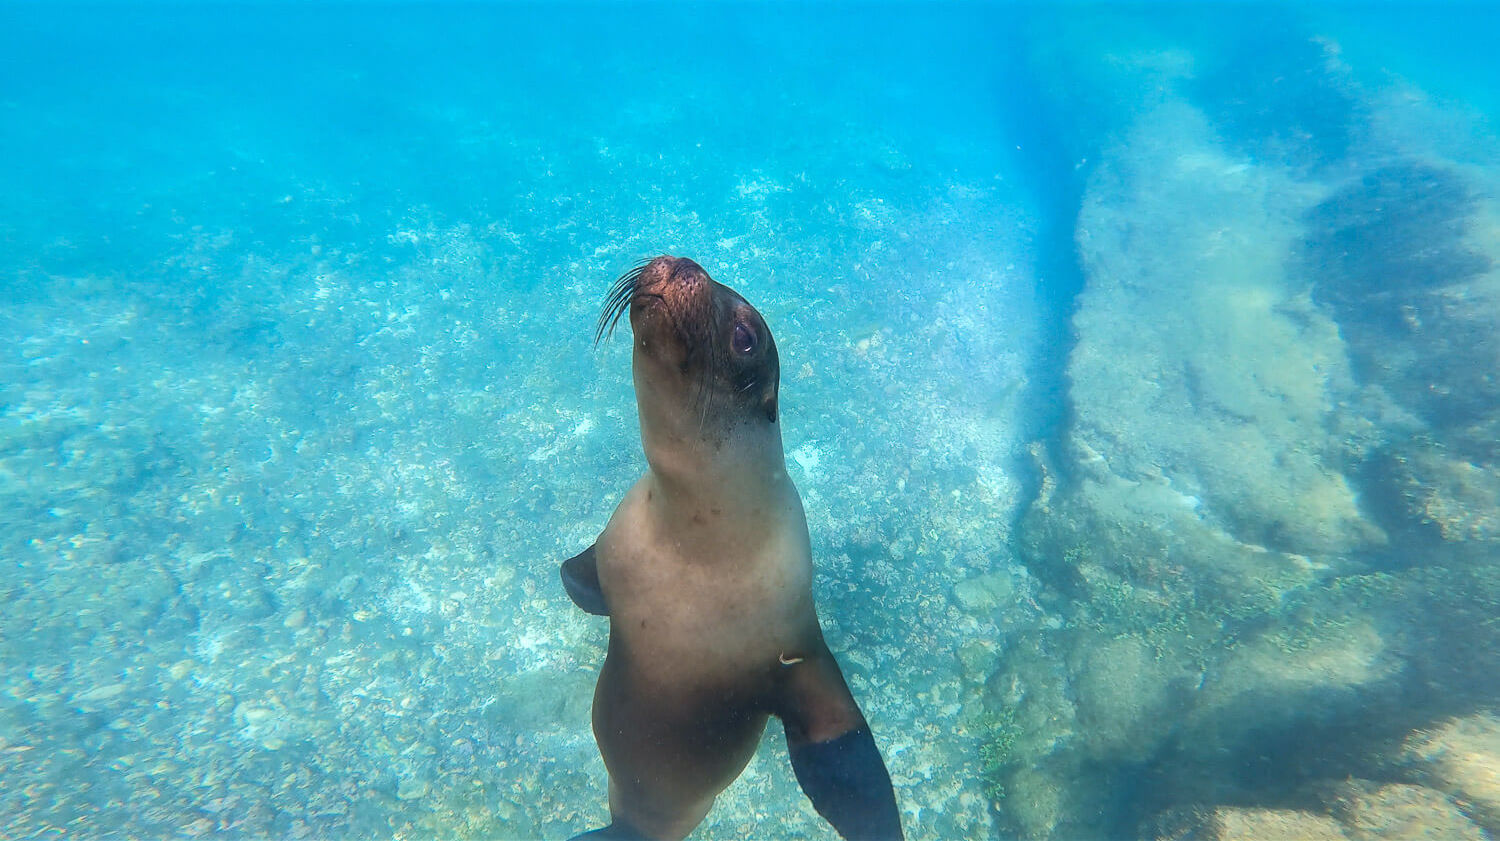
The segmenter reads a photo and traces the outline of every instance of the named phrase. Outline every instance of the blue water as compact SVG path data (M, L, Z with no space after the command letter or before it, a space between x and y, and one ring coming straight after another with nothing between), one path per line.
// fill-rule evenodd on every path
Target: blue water
M556 564L589 544L642 469L626 342L591 343L608 284L644 256L690 255L762 311L780 347L787 465L807 504L823 629L884 750L909 838L1363 837L1383 826L1461 839L1500 835L1500 343L1500 15L1490 5L1022 4L0 4L0 837L562 838L607 821L606 778L588 724L607 629L566 600ZM693 838L835 838L799 792L778 725Z

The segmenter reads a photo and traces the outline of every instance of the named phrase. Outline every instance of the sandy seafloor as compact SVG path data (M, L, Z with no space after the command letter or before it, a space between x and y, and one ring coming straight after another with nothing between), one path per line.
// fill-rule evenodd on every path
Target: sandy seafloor
M1500 449L1500 179L1495 70L1482 60L1497 17L1481 5L1431 12L1070 6L603 7L18 4L0 11L0 837L560 838L605 822L605 777L587 721L607 628L567 602L556 564L589 544L642 467L624 339L592 346L593 322L611 279L656 252L692 256L761 309L780 346L787 463L808 507L823 628L885 751L909 838L1175 837L1480 838L1500 832ZM774 721L759 753L693 838L834 838L797 789Z

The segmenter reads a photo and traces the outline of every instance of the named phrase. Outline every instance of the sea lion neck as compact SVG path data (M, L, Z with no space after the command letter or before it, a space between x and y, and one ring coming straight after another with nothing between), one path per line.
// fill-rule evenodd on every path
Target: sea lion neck
M649 393L642 395L638 386L638 406L642 444L650 470L659 487L670 496L731 509L763 508L767 499L774 499L788 479L779 424L752 419L725 425L722 418L708 418L705 424L698 413L650 399Z

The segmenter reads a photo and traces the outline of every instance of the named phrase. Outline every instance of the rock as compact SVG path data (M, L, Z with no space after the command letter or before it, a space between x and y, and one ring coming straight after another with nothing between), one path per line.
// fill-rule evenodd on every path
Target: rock
M989 615L1010 604L1014 596L1014 586L1010 574L1003 572L995 572L968 579L957 584L954 589L954 596L967 611L974 614Z
M1468 813L1494 834L1500 834L1500 718L1492 713L1481 713L1449 721L1433 730L1416 732L1409 737L1404 748L1404 759L1416 768L1424 783L1466 802Z
M957 656L965 675L977 683L982 683L993 670L999 655L999 651L993 642L986 640L970 640L959 648Z
M1206 520L1235 541L1296 555L1346 553L1380 543L1383 535L1365 520L1342 463L1339 440L1329 433L1337 405L1354 391L1354 382L1335 323L1309 305L1282 263L1298 241L1306 205L1284 174L1231 156L1215 145L1201 115L1184 104L1172 104L1142 121L1130 141L1130 153L1094 178L1080 214L1079 248L1088 280L1072 324L1078 339L1067 364L1073 410L1068 458L1089 477L1175 499L1177 511L1159 505L1157 528L1172 528L1175 521Z
M1080 655L1087 661L1075 669L1076 678L1073 683L1080 732L1088 743L1092 754L1134 762L1145 761L1157 746L1157 735L1145 722L1171 718L1175 707L1172 678L1180 670L1174 665L1159 658L1146 641L1136 636L1125 635L1086 650Z
M1308 212L1301 271L1312 283L1314 299L1336 318L1362 379L1377 383L1467 455L1494 459L1497 454L1493 438L1470 435L1475 422L1494 421L1500 401L1500 352L1489 339L1500 327L1500 279L1491 274L1494 246L1468 232L1484 225L1479 190L1459 170L1416 160L1397 161L1352 180Z
M1477 464L1463 458L1456 458L1444 448L1415 443L1404 452L1383 460L1379 476L1392 488L1412 521L1431 527L1442 541L1450 543L1469 542L1500 548L1500 462Z
M430 784L427 780L419 778L403 778L398 785L397 794L398 799L405 801L416 800L426 797L430 789Z
M1306 841L1349 841L1342 827L1334 818L1309 812L1283 809L1247 808L1221 806L1207 809L1193 808L1173 809L1158 815L1145 825L1139 837L1151 841L1268 841L1272 839Z
M1487 834L1463 813L1453 799L1438 791L1421 786L1404 784L1389 784L1368 793L1356 795L1341 805L1348 836L1355 841L1404 841L1408 839L1445 839L1449 841L1487 841Z
M1316 721L1330 721L1347 717L1358 709L1360 694L1399 677L1401 664L1371 621L1339 619L1313 621L1276 628L1240 644L1226 654L1206 680L1193 707L1183 716L1181 743L1205 760L1228 745L1244 745L1261 734ZM1299 699L1295 705L1282 702L1288 698Z
M74 699L76 703L82 706L86 706L116 698L126 690L126 684L117 682L93 688L78 694Z
M1131 774L1131 763L1149 762L1162 785L1192 788L1194 779L1219 775L1184 801L1215 803L1234 787L1235 803L1256 802L1256 779L1234 779L1224 757L1238 754L1317 772L1318 753L1358 756L1361 737L1333 727L1397 699L1415 644L1429 638L1416 607L1400 600L1423 590L1398 578L1359 602L1336 586L1386 551L1392 542L1379 515L1391 496L1365 493L1369 461L1394 434L1386 417L1365 414L1371 398L1340 328L1375 285L1362 264L1337 267L1349 276L1312 292L1311 261L1296 261L1329 188L1227 150L1191 103L1169 100L1142 117L1093 173L1082 201L1075 238L1086 279L1072 323L1076 339L1066 366L1070 415L1057 443L1037 459L1042 485L1017 532L1019 551L1043 587L1042 604L1067 604L1064 628L1040 643L1065 664L1066 705L1035 694L1011 660L1019 645L1009 645L993 687L1020 711L1050 704L1042 723L1056 743L1031 755L1021 743L1017 757L1050 785L1048 813L1007 801L999 808L1024 835L1107 836L1111 819L1077 771L1095 767L1108 786ZM1493 520L1463 510L1492 496L1487 471L1449 468L1441 499L1426 500L1426 510L1448 533L1487 536ZM1247 810L1216 815L1216 833L1274 820L1329 820L1302 814ZM961 603L982 604L983 590L969 581L954 593ZM1412 273L1427 271L1420 243L1411 246ZM1417 409L1391 407L1389 414L1410 424ZM1363 224L1340 217L1327 230ZM1427 469L1411 484L1430 486ZM1317 737L1277 739L1311 731Z
M1267 809L1220 808L1220 813L1223 830L1222 838L1226 841L1258 841L1262 839L1303 839L1307 841L1336 841L1346 837L1336 821L1326 816L1303 811Z

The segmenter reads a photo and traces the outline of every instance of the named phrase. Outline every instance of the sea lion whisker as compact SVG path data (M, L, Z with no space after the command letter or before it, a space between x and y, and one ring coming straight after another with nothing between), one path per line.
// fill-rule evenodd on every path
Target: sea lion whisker
M709 386L711 381L708 373L711 368L712 362L705 366L705 375L700 378L695 398L700 405L700 415L698 429L700 437L706 427L706 419L708 412L708 405L712 396Z
M617 292L612 292L605 305L596 328L595 344L607 335L611 336L618 322L628 309L632 297L633 289L623 289Z
M617 279L606 294L603 310L596 326L595 341L596 345L605 338L612 335L619 321L628 310L631 303L639 293L640 279L650 264L650 259L640 262Z

